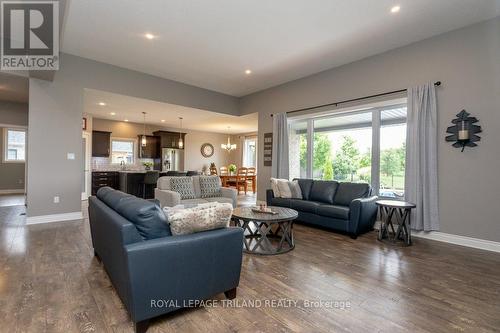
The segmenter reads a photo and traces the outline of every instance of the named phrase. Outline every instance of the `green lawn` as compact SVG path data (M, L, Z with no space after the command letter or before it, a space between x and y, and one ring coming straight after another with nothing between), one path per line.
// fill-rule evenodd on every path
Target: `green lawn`
M402 175L395 175L393 178L393 183L392 181L392 177L390 176L386 176L382 174L380 177L380 181L381 187L388 188L392 188L400 190L404 190L404 176Z

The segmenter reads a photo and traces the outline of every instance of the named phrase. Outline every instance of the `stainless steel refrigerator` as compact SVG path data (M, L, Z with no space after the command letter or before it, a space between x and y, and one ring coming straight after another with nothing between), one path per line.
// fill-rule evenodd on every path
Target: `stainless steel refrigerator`
M162 171L184 171L184 149L180 149L162 148Z

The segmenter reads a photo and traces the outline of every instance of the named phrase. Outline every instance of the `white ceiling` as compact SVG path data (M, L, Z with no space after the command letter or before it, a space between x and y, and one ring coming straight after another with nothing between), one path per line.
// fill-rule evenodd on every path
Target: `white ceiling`
M146 111L146 123L172 128L179 128L180 124L179 117L183 117L183 128L187 129L219 133L229 133L234 134L243 133L256 132L258 128L258 116L256 113L243 116L235 116L159 102L90 89L85 89L84 100L84 112L92 115L98 118L122 121L129 120L130 122L143 123L143 116L142 112ZM106 103L105 107L98 104L102 102ZM110 115L113 111L116 115Z
M80 0L70 2L65 24L62 48L64 52L237 96L241 96L363 58L500 15L500 0L274 0L270 1L248 0L167 0ZM390 14L390 8L398 3L401 7L399 14ZM143 36L146 32L158 36L153 40L147 40ZM254 72L248 76L243 73L248 68Z

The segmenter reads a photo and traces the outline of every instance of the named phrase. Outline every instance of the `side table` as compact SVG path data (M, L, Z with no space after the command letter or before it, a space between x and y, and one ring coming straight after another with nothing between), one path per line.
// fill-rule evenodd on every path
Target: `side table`
M377 200L376 204L379 208L379 214L381 223L378 235L378 240L388 239L394 241L403 240L407 246L411 245L411 210L417 206L412 203L402 201L390 200ZM396 230L393 221L398 225Z

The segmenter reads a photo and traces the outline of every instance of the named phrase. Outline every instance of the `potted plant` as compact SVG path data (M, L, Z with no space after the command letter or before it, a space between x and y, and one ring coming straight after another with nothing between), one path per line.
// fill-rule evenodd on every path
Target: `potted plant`
M230 164L228 167L228 171L229 171L231 175L234 175L237 169L236 165L234 164Z
M151 162L147 161L149 162L144 162L142 163L145 168L145 170L151 170L151 167L154 165L153 162Z

